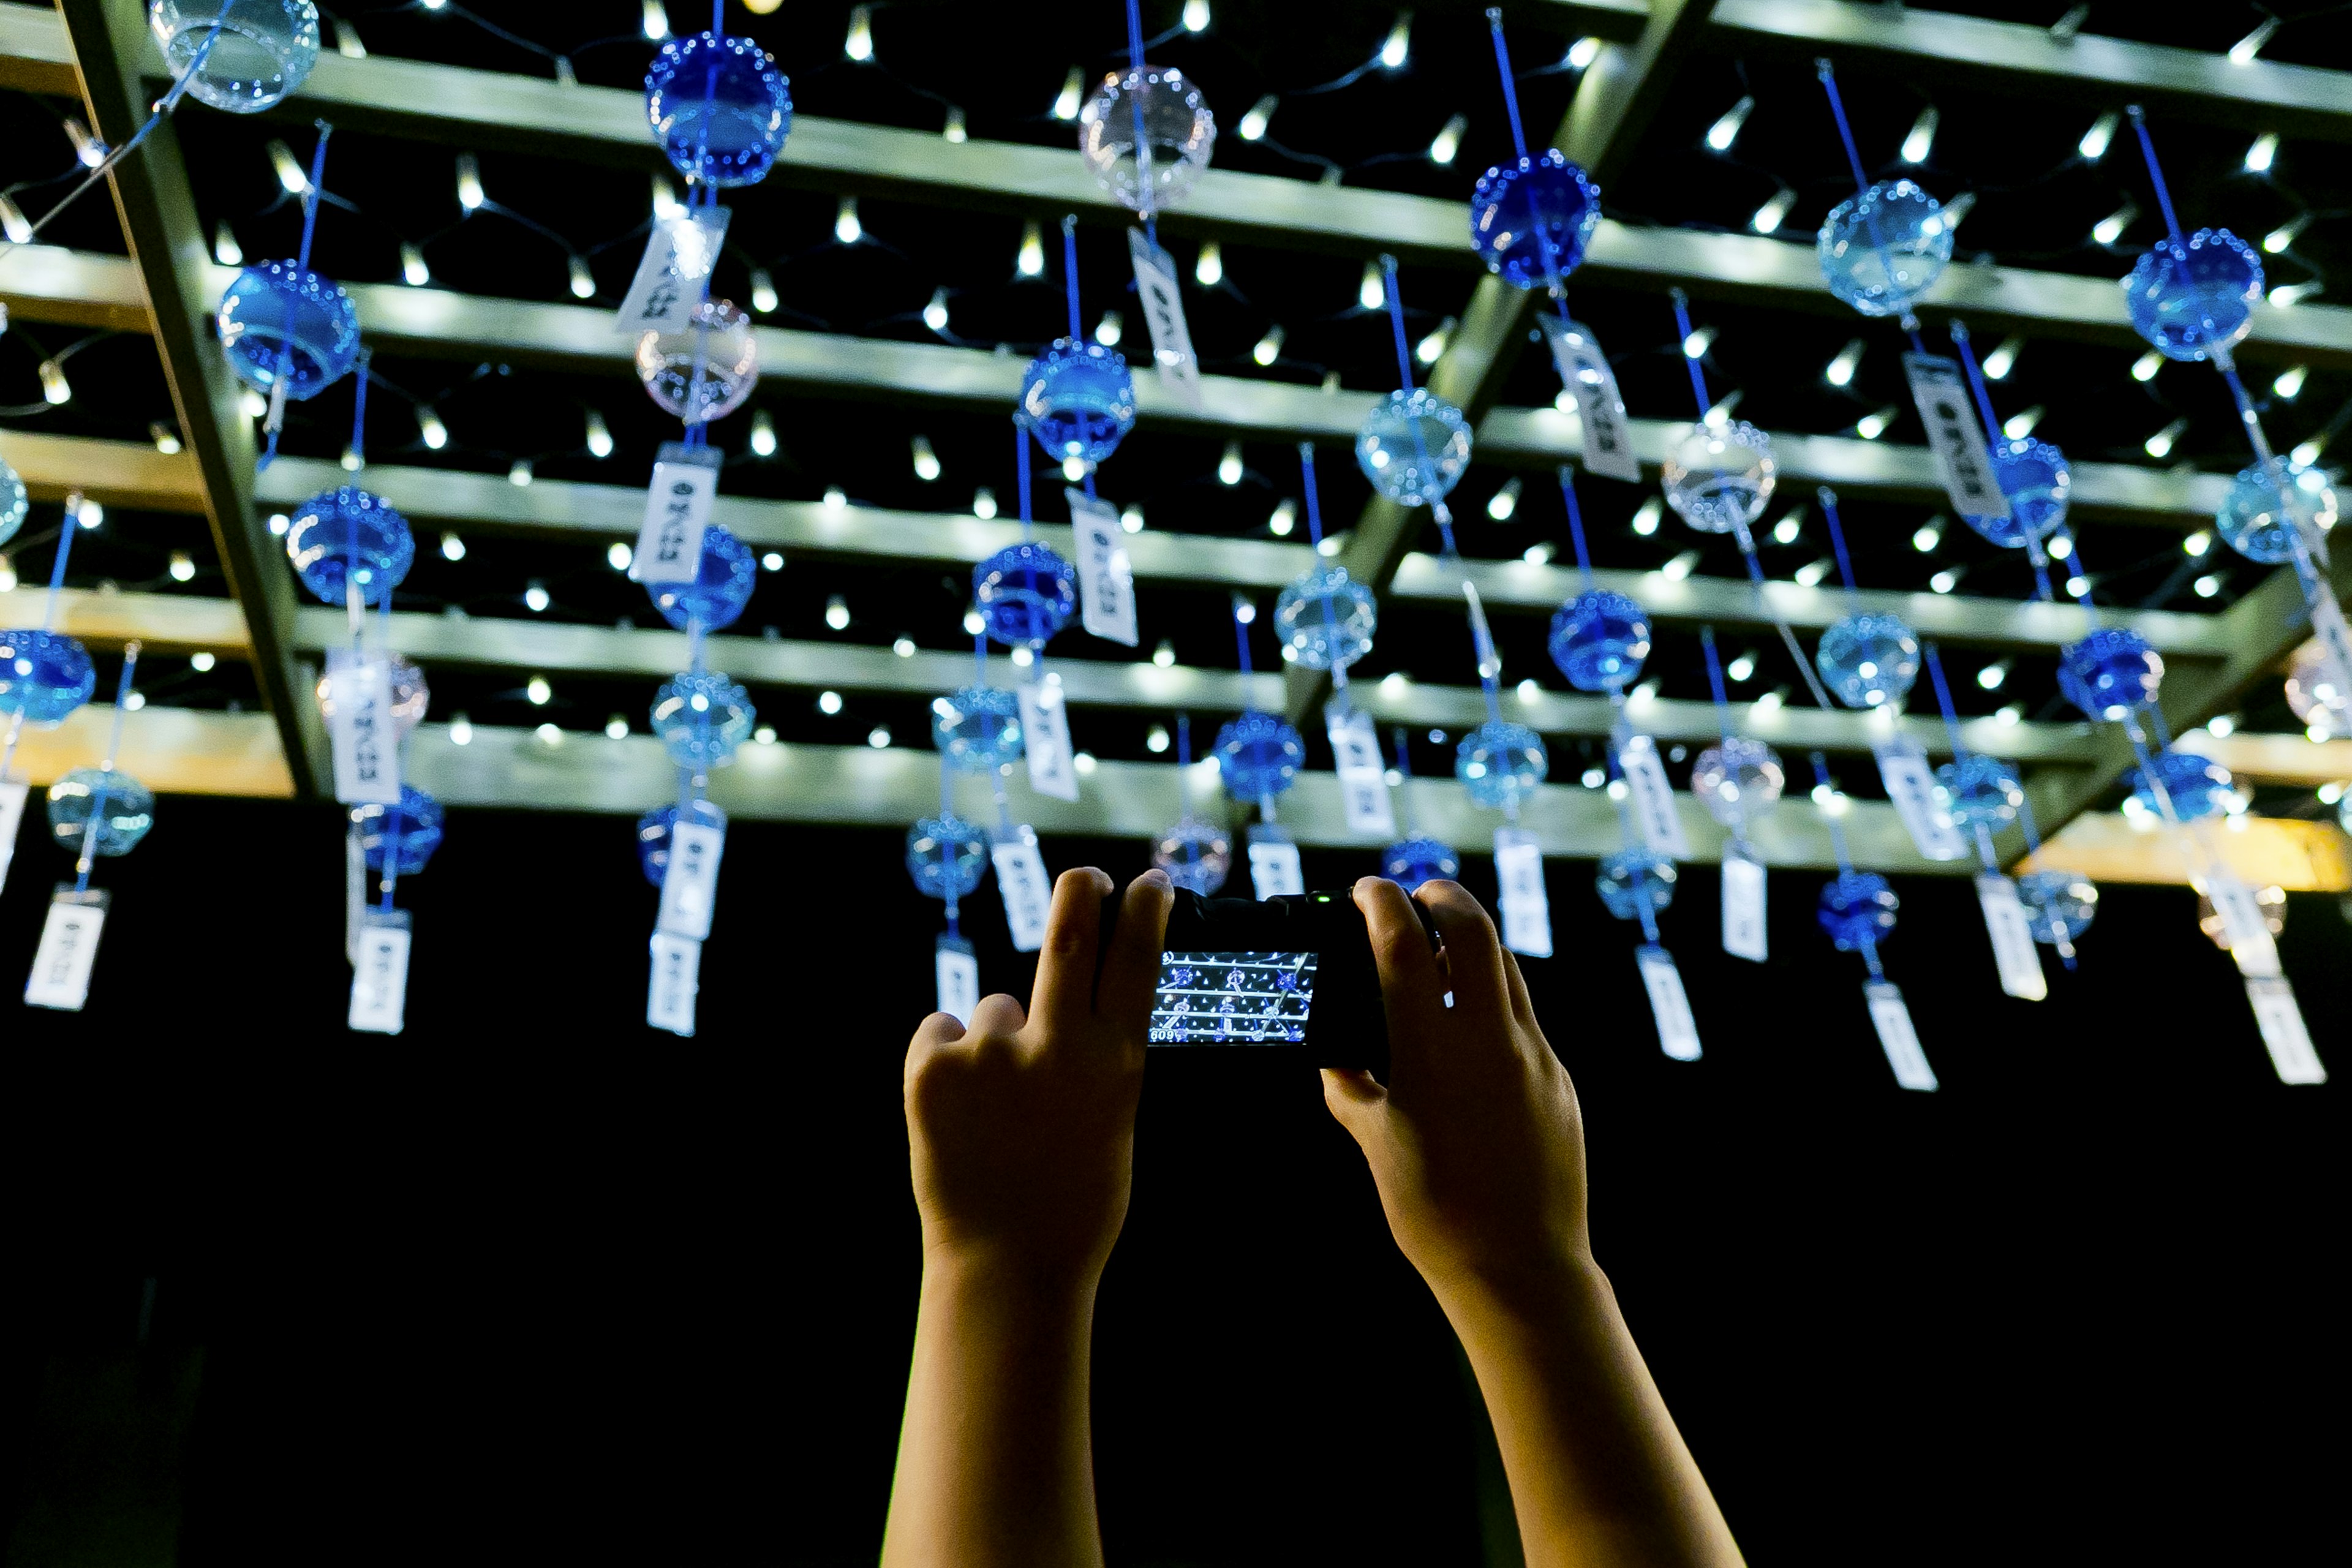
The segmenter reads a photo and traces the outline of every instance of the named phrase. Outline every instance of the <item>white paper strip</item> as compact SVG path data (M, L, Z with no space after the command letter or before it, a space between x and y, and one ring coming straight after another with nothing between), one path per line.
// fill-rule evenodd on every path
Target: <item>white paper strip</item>
M668 859L661 892L657 930L670 935L702 941L709 936L715 908L716 885L724 847L725 828L682 820L673 824Z
M1947 861L1960 858L1969 850L1936 796L1934 774L1919 744L1906 734L1879 739L1873 746L1885 791L1921 856L1931 860Z
M19 781L0 782L0 889L5 889L28 793L28 784Z
M1011 839L997 836L992 843L991 853L1013 942L1017 952L1036 952L1042 947L1050 910L1052 889L1034 829L1025 825L1015 826Z
M1994 479L1986 437L1958 363L1950 359L1914 353L1903 356L1906 374L1949 500L1966 516L2007 520L2011 516L2009 501Z
M1044 679L1024 683L1016 688L1022 720L1026 761L1031 785L1037 793L1074 803L1079 795L1063 695L1059 681L1049 674Z
M1276 825L1255 824L1247 828L1247 850L1255 896L1259 899L1301 895L1306 891L1299 848Z
M1924 1054L1900 990L1890 982L1874 979L1865 982L1864 987L1870 1015L1898 1085L1906 1089L1927 1091L1937 1089L1939 1084Z
M2283 973L2275 942L2252 890L2231 873L2218 870L2209 878L2205 892L2222 921L2231 953L2243 975L2251 977L2276 977Z
M346 1026L352 1031L398 1035L404 1027L404 992L413 940L408 911L372 911L364 920L361 930Z
M1326 705L1327 731L1334 755L1348 829L1351 832L1392 837L1396 831L1392 805L1385 776L1386 769L1370 714L1337 700Z
M936 949L935 964L937 1011L948 1013L968 1026L980 999L977 958L969 943L959 938L940 937Z
M665 443L654 466L640 531L627 574L632 580L650 584L693 583L699 571L704 536L714 502L723 456L715 447L688 447L680 443Z
M1986 872L1975 879L2002 988L2010 996L2036 1001L2047 998L2047 982L2027 917L2021 902L2016 883L2005 875Z
M78 894L69 888L60 888L51 900L24 995L26 1005L78 1012L86 1002L91 970L107 913L107 894L96 890Z
M1076 489L1065 489L1076 536L1082 626L1092 636L1134 647L1139 641L1138 620L1131 567L1117 510L1108 503Z
M1496 829L1495 854L1498 885L1498 905L1504 945L1511 951L1530 956L1551 957L1553 943L1540 850L1533 833L1507 826Z
M650 968L646 1014L646 1025L685 1037L695 1034L700 942L691 938L677 936L656 931L650 940Z
M1725 847L1721 866L1723 946L1727 952L1758 963L1768 962L1768 942L1766 912L1767 876L1764 866L1735 839Z
M2314 631L2322 651L2333 698L2326 705L2339 713L2352 719L2352 627L2347 627L2346 616L2331 594L2324 592L2310 600L2309 606Z
M2283 977L2248 977L2245 985L2256 1019L2280 1081L2291 1085L2325 1084L2328 1076L2315 1049L2291 984Z
M1627 783L1634 818L1648 847L1675 860L1687 860L1692 853L1676 809L1675 798L1653 737L1639 733L1632 735L1620 749L1619 763Z
M1143 230L1129 230L1129 245L1137 284L1161 380L1172 394L1196 413L1202 407L1197 361L1182 309L1176 267L1169 253L1152 245Z
M1609 362L1589 328L1549 312L1539 312L1538 318L1564 386L1577 401L1582 437L1582 463L1588 471L1630 482L1639 482L1642 474L1629 438L1625 408Z
M359 960L360 931L365 920L368 901L368 869L360 834L350 830L345 837L346 946L347 962L356 967Z
M330 690L333 710L329 724L338 800L345 804L395 804L399 800L400 784L396 733L391 717L390 668L382 658L357 658L348 650L331 650L328 657Z
M728 208L710 206L656 223L629 289L614 320L614 332L633 336L650 331L671 332L687 331L705 294L704 285L721 250L730 216Z
M1676 1060L1694 1061L1701 1058L1701 1045L1686 994L1671 954L1660 945L1643 943L1636 949L1637 963L1648 994L1664 1053Z

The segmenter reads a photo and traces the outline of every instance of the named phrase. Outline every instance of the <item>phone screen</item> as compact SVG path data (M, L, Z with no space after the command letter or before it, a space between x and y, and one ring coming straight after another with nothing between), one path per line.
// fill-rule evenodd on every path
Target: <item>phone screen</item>
M1150 1045L1286 1044L1302 1042L1313 996L1318 956L1313 952L1164 952L1148 1036Z

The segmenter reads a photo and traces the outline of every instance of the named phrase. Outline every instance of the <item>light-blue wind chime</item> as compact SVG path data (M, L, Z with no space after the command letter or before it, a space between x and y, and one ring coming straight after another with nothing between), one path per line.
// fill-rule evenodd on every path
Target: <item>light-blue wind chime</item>
M158 1L149 8L149 22L174 81L135 132L102 155L79 184L29 227L26 242L121 163L187 95L226 112L254 113L271 108L302 82L318 56L317 15L309 0ZM47 792L47 811L54 838L77 853L77 878L54 894L26 992L27 1004L72 1011L83 1006L108 906L106 892L89 887L94 859L127 854L152 826L153 796L117 766L140 647L135 641L126 647L108 744L99 768L77 767L59 777ZM41 627L0 630L0 714L7 717L6 739L0 745L0 885L5 883L29 789L12 774L25 729L55 729L93 695L96 682L93 665L79 641L58 631L58 612L72 542L81 523L83 499L77 490L66 499ZM19 476L0 460L0 544L16 536L29 513L28 498ZM215 48L226 35L235 39L230 49ZM23 242L0 242L0 255ZM227 26L232 9L240 12L236 26Z
M2352 715L2352 639L2326 574L2326 532L2336 515L2336 495L2320 472L2280 457L2272 448L2231 357L2263 294L2263 273L2253 249L2224 228L2182 232L2139 106L2128 110L2165 225L2166 236L2145 252L2122 284L2134 326L2161 354L2178 361L2210 361L2221 373L2240 414L2255 461L2237 476L2216 516L2216 531L2239 553L2262 563L2291 563L2303 588L2305 612L2315 633L2329 707L2340 720ZM2220 764L2175 750L2158 698L2163 661L2139 637L2120 628L2098 628L2065 651L2060 679L2068 697L2094 719L2120 721L2140 763L2133 782L2137 796L2177 831L2192 875L2218 914L2276 1073L2287 1084L2320 1083L2326 1076L2267 926L2247 886L2231 870L2200 824L2244 809L2244 797Z
M710 773L729 764L751 731L757 713L743 687L709 666L707 638L740 617L755 586L757 568L751 551L711 517L724 458L709 442L709 426L741 406L759 379L757 338L745 312L709 290L730 213L718 203L719 189L755 184L768 174L790 133L793 110L786 80L755 40L725 34L721 0L715 0L710 30L664 43L645 78L646 108L653 135L689 187L688 204L676 216L656 218L647 247L616 319L615 331L636 337L635 363L641 382L656 405L682 421L683 438L659 448L629 570L667 621L688 636L688 667L656 689L649 721L677 772L676 801L650 811L637 823L640 864L661 892L650 952L646 1023L683 1037L694 1034L702 944L711 930L728 816L707 795Z

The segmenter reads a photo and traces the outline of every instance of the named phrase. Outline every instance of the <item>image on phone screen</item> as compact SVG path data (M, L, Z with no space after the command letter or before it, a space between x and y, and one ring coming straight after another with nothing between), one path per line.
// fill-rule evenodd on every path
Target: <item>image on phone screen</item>
M1314 952L1164 952L1148 1036L1150 1044L1268 1044L1302 1042L1311 1005L1318 958Z

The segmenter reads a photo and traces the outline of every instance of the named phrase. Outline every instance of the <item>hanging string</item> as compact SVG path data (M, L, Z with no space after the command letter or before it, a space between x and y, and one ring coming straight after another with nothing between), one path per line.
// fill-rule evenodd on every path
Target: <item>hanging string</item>
M67 496L46 600L42 629L45 635L54 635L58 619L65 576L83 500L82 492L76 489ZM5 746L0 748L0 781L8 777L26 720L25 708L20 705L12 717Z
M1244 618L1242 612L1250 603L1242 595L1234 594L1232 600L1233 619L1237 643L1240 671L1244 678L1252 676L1254 671L1249 644L1248 628L1250 621Z
M135 638L126 644L116 695L109 740L100 771L100 777L83 828L81 847L77 866L76 894L87 892L100 836L104 832L109 783L120 754L125 719L129 710L128 699L142 646Z
M1935 642L1927 641L1923 649L1953 757L1956 784L1960 781L1971 755L1963 742L1956 710ZM1981 864L1986 872L1997 872L1998 866L1990 828L1981 820L1971 824Z
M1139 0L1127 0L1127 16L1131 72L1137 77L1136 90L1129 94L1132 110L1139 213L1144 220L1148 240L1156 250L1156 193L1141 92L1145 48L1139 16Z
M1016 450L1017 495L1023 541L1025 544L1034 542L1034 531L1030 446L1027 433L1016 413L1013 419Z
M1723 741L1727 743L1733 739L1733 730L1725 680L1712 625L1702 626L1702 640L1712 696Z
M1322 531L1313 444L1301 441L1298 445L1310 542L1318 560L1321 558ZM1339 642L1339 631L1333 595L1326 593L1319 595L1327 636L1335 649ZM1334 658L1330 672L1335 693L1342 703L1347 702L1347 661Z
M1948 322L1949 336L1959 354L1985 433L1989 450L1998 451L2004 438L1966 325L1957 318ZM2038 534L2018 518L2017 522L2024 542L2024 548L2034 574L2037 598L2043 603L2053 599L2049 581L2047 554Z
M2126 105L2126 112L2134 128L2169 238L2175 246L2185 246L2185 239L2147 127L2142 105Z
M291 394L294 357L296 299L290 293L286 300L283 333L275 368L265 424L266 445L256 468L267 468L276 459L284 422L286 405ZM294 282L298 289L310 273L318 209L323 192L323 167L333 126L324 120L314 121L318 134L303 203L303 219Z
M1839 90L1831 60L1820 57L1815 63L1818 77L1825 89L1858 194L1868 191L1869 184Z
M1571 467L1561 463L1556 471L1565 505L1581 583L1580 592L1591 593L1594 586L1593 574Z
M1397 262L1394 256L1384 254L1378 258L1382 270L1387 310L1391 320L1395 353L1398 363L1401 390L1409 394L1416 390L1397 274Z
M1398 795L1403 800L1405 836L1410 838L1421 837L1412 794L1409 787L1412 777L1406 728L1399 725L1392 728L1391 738L1395 752L1398 778Z
M939 837L947 937L960 939L959 900L955 865L958 843L953 832L955 819L951 804L951 775L946 752L940 752L940 817L942 832Z
M1678 331L1676 350L1685 361L1696 406L1699 424L1705 425L1711 408L1711 405L1699 359L1686 351L1694 332L1687 307L1687 296L1680 288L1669 291Z
M1843 531L1836 494L1827 485L1817 488L1817 499L1824 510L1842 581L1849 600L1850 607L1858 607L1858 588Z

